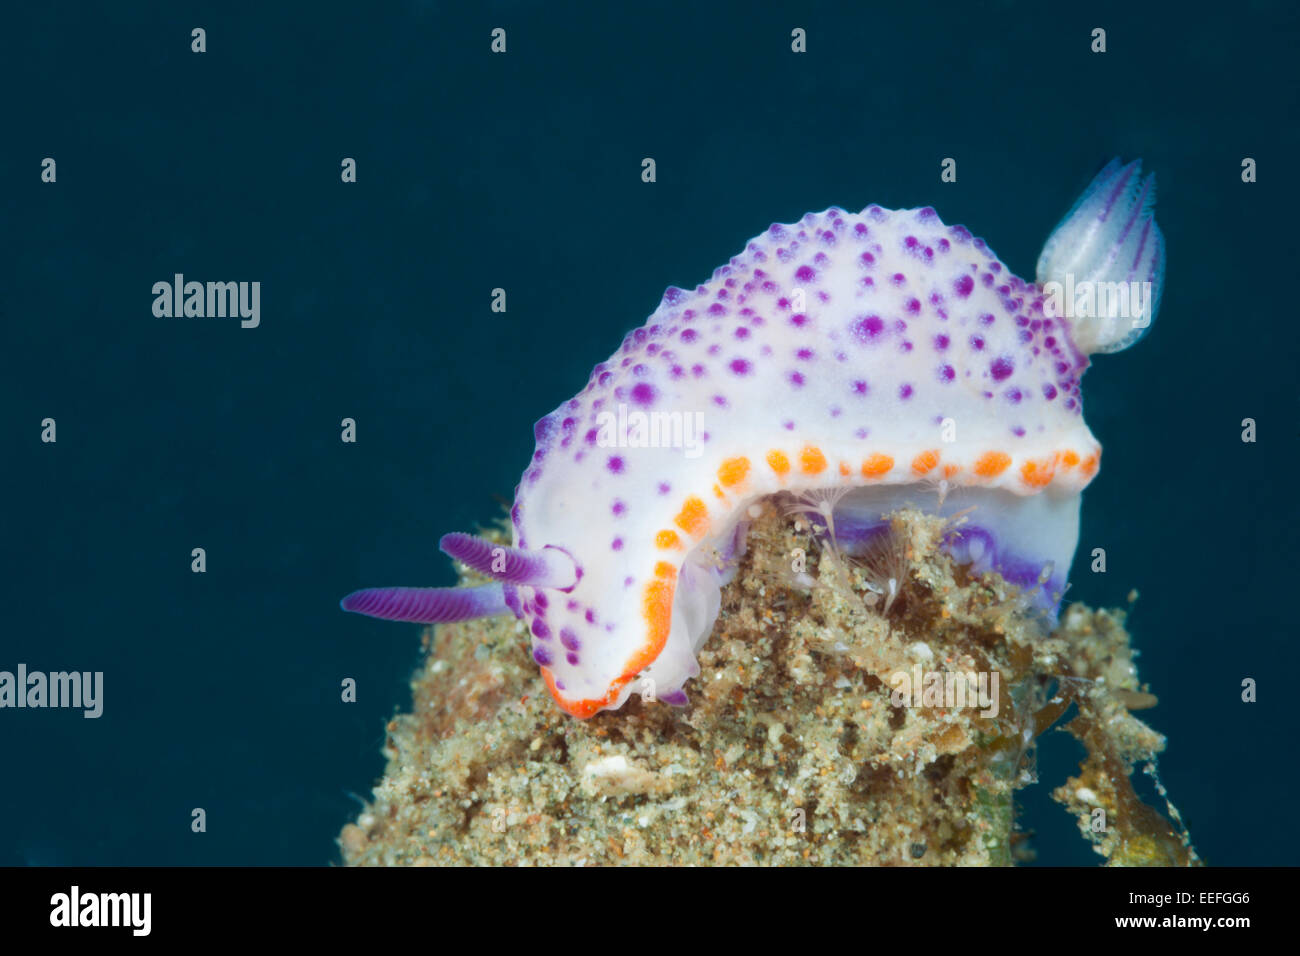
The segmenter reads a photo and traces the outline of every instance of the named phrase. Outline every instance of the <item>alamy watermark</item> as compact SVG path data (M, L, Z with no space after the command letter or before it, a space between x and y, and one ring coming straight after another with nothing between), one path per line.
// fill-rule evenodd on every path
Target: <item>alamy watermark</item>
M596 442L599 447L634 448L682 448L686 458L694 459L702 455L703 429L703 412L669 412L630 410L626 404L619 404L617 412L603 411L597 415L598 434Z
M911 672L899 671L891 675L888 682L892 686L891 702L894 707L918 707L955 709L980 708L980 717L995 718L999 710L1000 676L999 672L924 671L918 663Z
M157 317L178 317L213 318L239 317L242 328L256 328L260 323L260 281L212 282L185 281L183 274L176 273L172 282L158 281L151 287L154 295L153 315Z
M92 927L129 928L134 936L148 936L151 931L151 892L111 893L83 892L79 886L74 884L67 893L54 893L50 899L51 910L49 921L52 927Z
M1146 281L1119 282L1084 280L1076 282L1073 273L1067 273L1064 283L1054 280L1045 283L1043 287L1045 295L1044 310L1049 316L1071 318L1132 318L1132 327L1136 329L1147 328L1151 322L1153 299L1153 283Z
M103 707L103 672L55 672L29 671L24 663L18 663L16 672L0 671L0 708L74 708L83 710L83 717L93 719L101 716Z

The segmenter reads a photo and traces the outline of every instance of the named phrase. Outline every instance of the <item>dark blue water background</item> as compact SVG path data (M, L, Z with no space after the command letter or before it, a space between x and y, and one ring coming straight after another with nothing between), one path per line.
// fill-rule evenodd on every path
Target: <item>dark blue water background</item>
M495 518L532 452L532 423L575 392L671 285L695 286L769 224L833 205L935 206L946 222L966 224L1020 274L1030 277L1045 234L1107 158L1140 156L1160 177L1159 219L1168 242L1168 283L1157 328L1134 350L1100 358L1085 379L1086 418L1107 449L1102 473L1085 495L1081 553L1105 547L1109 573L1095 576L1077 562L1073 598L1111 604L1141 590L1131 626L1159 707L1144 715L1171 740L1160 771L1210 863L1295 863L1293 694L1296 383L1294 204L1296 18L1282 4L1090 6L1027 4L604 5L596 11L542 3L424 4L35 4L8 11L0 58L6 106L0 172L4 604L0 666L105 671L105 716L92 722L72 712L0 711L0 863L324 863L337 858L334 838L382 770L384 720L409 704L407 681L418 661L417 630L342 615L337 599L361 584L452 582L437 536ZM174 275L262 282L262 326L153 317L150 287ZM1043 862L1094 862L1068 817L1047 798L1078 754L1062 735L1040 764L1045 783L1021 795ZM489 54L489 30L508 29L508 54ZM359 183L340 183L342 157L358 159ZM791 28L808 30L809 53L790 53ZM208 833L190 833L190 808L207 809ZM57 185L38 181L43 157L57 158ZM941 158L958 160L958 183L939 182ZM1094 26L1108 29L1108 53L1088 51ZM44 417L58 419L58 444L38 441ZM342 678L358 680L359 702L339 703ZM1260 681L1258 704L1239 701L1244 677ZM358 421L359 442L339 442L341 418ZM189 52L193 26L207 29L208 53ZM1241 183L1240 161L1258 160L1259 183ZM190 573L194 546L207 548L208 573ZM508 289L508 313L488 310L495 287ZM1258 421L1258 443L1239 440L1244 417ZM657 159L658 183L639 180L645 156Z

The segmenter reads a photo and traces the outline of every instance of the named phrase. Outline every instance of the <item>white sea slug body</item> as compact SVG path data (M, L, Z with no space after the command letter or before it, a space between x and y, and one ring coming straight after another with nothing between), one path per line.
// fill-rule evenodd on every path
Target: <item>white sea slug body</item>
M392 620L446 621L511 610L529 624L535 658L557 703L575 717L619 707L633 691L670 703L685 703L684 684L699 672L695 655L717 619L721 587L733 572L749 505L773 493L849 489L837 506L837 524L864 529L904 503L935 511L942 482L949 508L971 508L970 527L951 545L958 558L1032 586L1045 568L1049 607L1059 599L1076 546L1081 492L1097 472L1101 448L1083 420L1078 381L1092 352L1115 350L1137 340L1153 319L1163 275L1164 242L1153 218L1154 180L1116 162L1106 167L1048 240L1035 284L1016 277L966 228L946 226L931 208L891 211L872 205L855 215L836 208L767 230L693 292L670 287L645 325L631 333L576 397L536 423L536 450L515 494L513 549L461 534L444 537L444 550L500 582L472 589L386 588L354 592L343 607ZM1107 283L1133 285L1131 317L1114 295L1089 301L1081 292Z

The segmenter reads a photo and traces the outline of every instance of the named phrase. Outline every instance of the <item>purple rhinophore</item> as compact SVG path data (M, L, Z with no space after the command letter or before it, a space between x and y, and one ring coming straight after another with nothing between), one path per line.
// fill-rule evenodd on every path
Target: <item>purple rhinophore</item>
M543 587L570 588L574 582L574 561L560 549L549 547L537 552L498 544L485 539L462 533L450 533L442 537L439 546L444 553L481 573L505 582Z
M422 588L400 587L375 588L356 591L346 596L339 604L343 610L385 620L418 623L442 623L466 620L503 613L512 608L508 605L502 584L494 583L468 588Z

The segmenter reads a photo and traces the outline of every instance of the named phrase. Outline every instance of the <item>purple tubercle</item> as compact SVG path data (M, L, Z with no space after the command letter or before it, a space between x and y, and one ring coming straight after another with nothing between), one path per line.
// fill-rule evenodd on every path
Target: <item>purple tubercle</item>
M1010 377L1014 370L1014 366L1010 359L1003 357L999 357L993 361L990 367L990 372L994 380L1000 382Z
M856 319L851 328L851 332L859 342L873 342L878 340L884 331L884 322L880 316L872 314Z
M631 391L631 398L634 403L643 406L648 406L654 403L656 396L656 391L654 387L648 383L642 382L634 386Z

